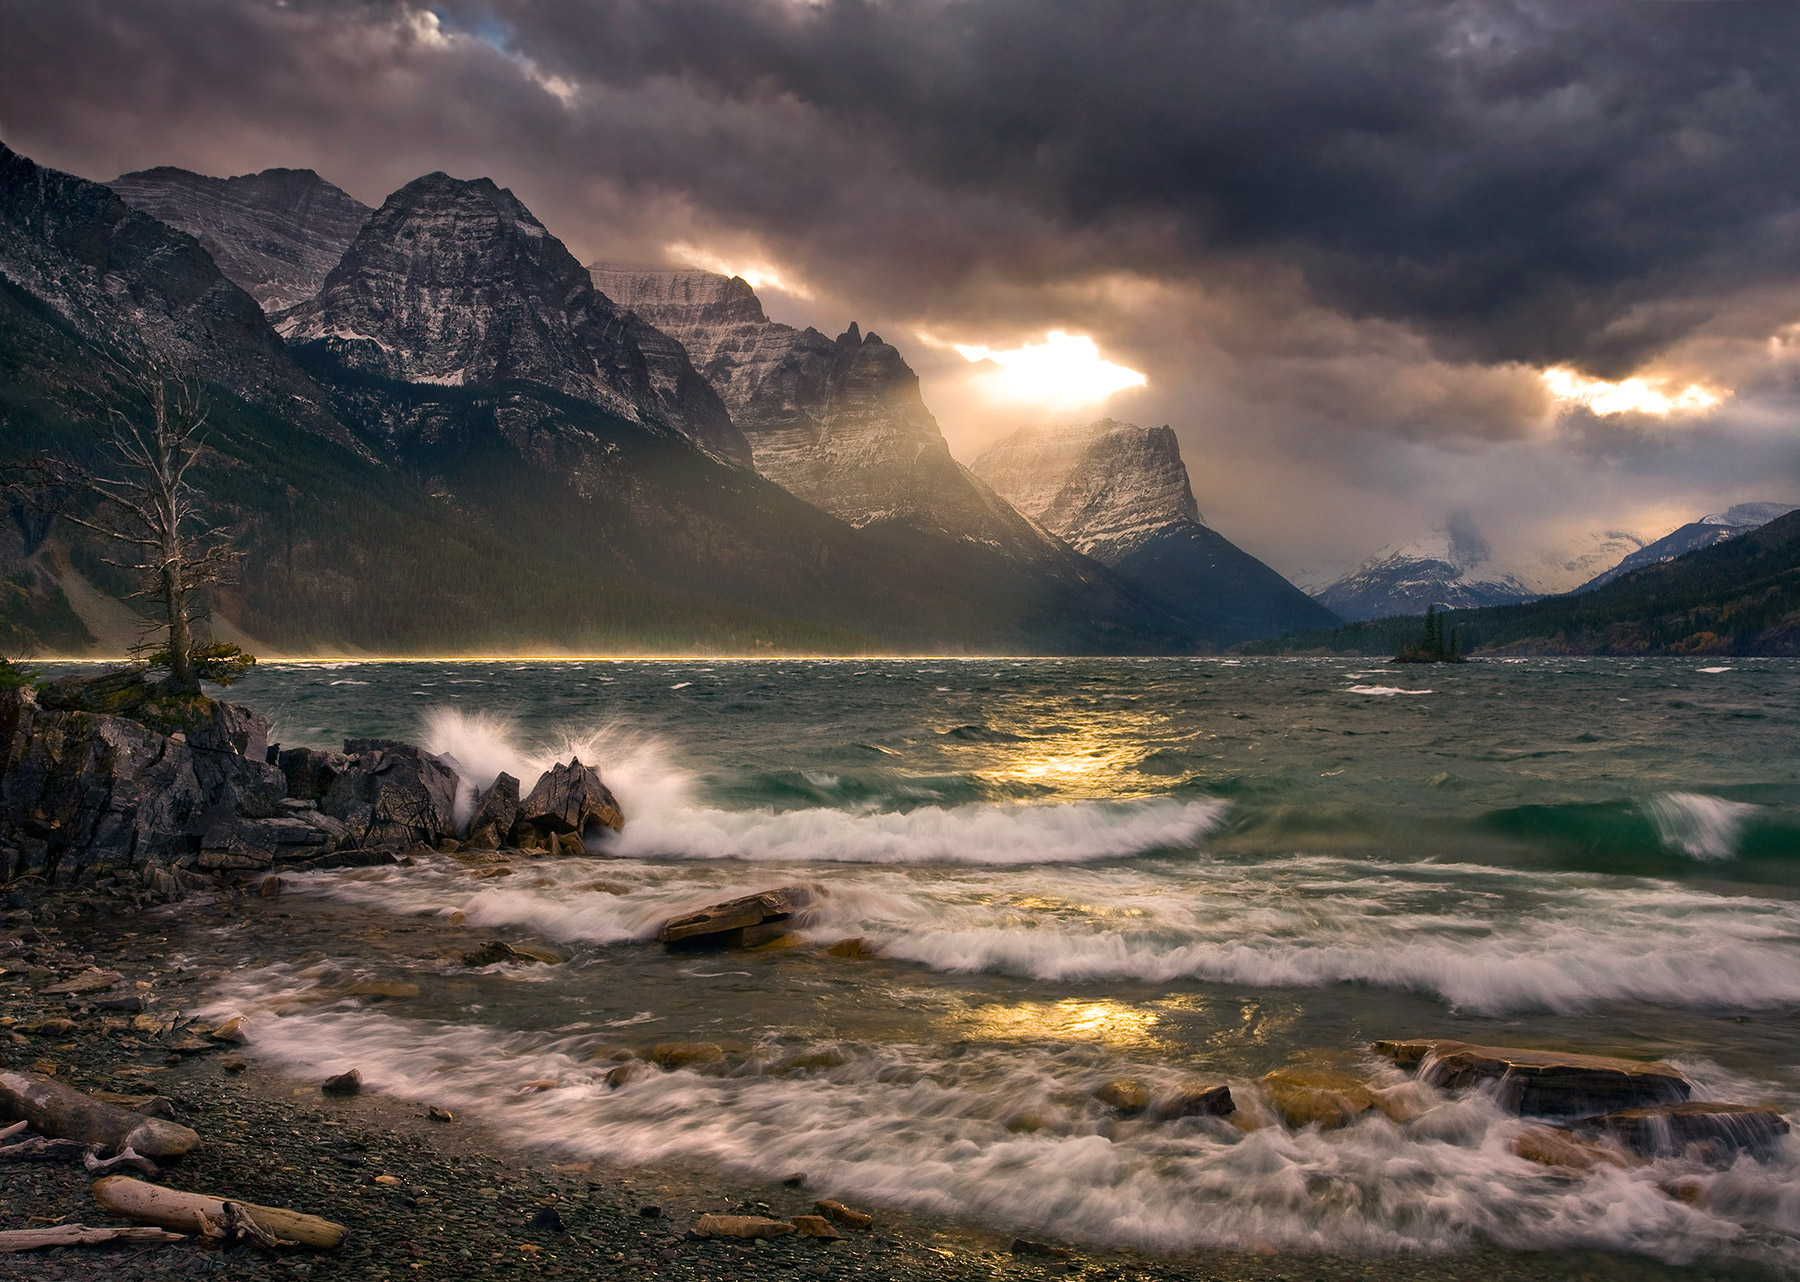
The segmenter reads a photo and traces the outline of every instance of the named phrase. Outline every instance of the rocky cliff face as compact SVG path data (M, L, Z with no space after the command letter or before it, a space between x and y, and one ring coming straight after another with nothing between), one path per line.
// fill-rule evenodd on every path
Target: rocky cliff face
M1053 554L1043 539L955 461L919 390L918 380L896 348L854 324L835 339L768 320L753 290L743 280L695 271L619 268L597 263L589 269L598 287L683 343L698 369L719 392L749 444L755 470L816 506L856 526L899 521L999 546L1026 558Z
M107 184L128 205L196 238L223 272L271 313L313 297L350 245L372 210L310 170L275 169L223 179L165 166L125 174Z
M1174 523L1202 523L1175 435L1169 427L1146 428L1109 419L1090 424L1025 428L984 453L974 466L977 474L1024 513L1070 542L1072 546L1110 565L1131 551L1136 545Z
M1175 434L1167 427L1148 428L1109 419L1087 424L1026 427L982 454L973 471L1020 511L1137 586L1165 601L1217 645L1277 635L1300 628L1333 626L1337 617L1202 522Z
M274 409L308 429L341 441L348 436L326 407L324 394L300 371L252 297L223 275L205 249L190 236L130 208L106 186L37 165L0 144L0 280L53 313L57 322L103 352L128 361L144 349L194 364L208 381L231 388L247 400ZM103 378L90 369L69 371L69 378L97 383Z
M598 287L682 342L703 374L724 399L749 444L755 470L809 503L929 563L946 579L962 581L1003 609L1008 601L1041 619L1082 616L1106 631L1128 632L1133 614L1179 636L1181 623L1040 529L955 460L920 392L918 379L896 348L854 323L835 339L768 320L752 289L742 280L704 272L596 266L589 268Z
M751 454L717 394L693 368L682 346L599 293L575 259L511 193L484 179L463 182L438 172L405 185L370 217L316 296L275 317L279 331L312 359L350 374L412 384L490 388L517 382L564 395L650 427L678 434L722 460L747 465Z

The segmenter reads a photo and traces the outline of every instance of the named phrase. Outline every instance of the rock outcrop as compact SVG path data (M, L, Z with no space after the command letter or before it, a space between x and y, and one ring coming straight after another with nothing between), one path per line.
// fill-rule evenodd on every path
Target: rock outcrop
M1263 563L1241 550L1202 521L1175 433L1167 426L1150 428L1108 419L1091 423L1026 427L986 451L973 465L974 473L1026 516L1174 609L1215 645L1273 636L1301 628L1335 626L1339 619Z
M435 846L459 834L456 803L461 782L452 762L407 743L382 739L348 739L342 753L267 745L268 724L248 709L200 696L176 698L146 681L141 669L60 680L35 693L30 687L0 691L0 880L15 898L31 888L102 887L129 899L147 892L165 897L206 885L216 876L346 864L393 863L401 850ZM518 800L518 782L503 774L479 801L474 818L497 849L501 824L514 844L564 853L581 853L584 837L623 826L619 805L597 772L576 760L545 772L525 804Z
M294 305L315 295L373 211L310 169L275 169L227 178L217 178L174 167L165 166L123 174L107 184L127 205L196 238L224 273L271 313Z
M621 831L624 820L616 799L593 768L575 758L566 764L559 763L542 776L527 798L518 805L519 822L530 825L542 836L572 834L584 840L598 836L604 831Z
M601 294L569 251L509 191L484 178L464 182L436 172L399 188L366 222L314 297L276 316L277 329L297 348L348 373L403 383L472 388L523 382L583 401L644 425L676 433L722 460L747 465L750 451L712 387L695 371L680 344Z
M818 901L821 888L802 884L778 888L733 900L669 919L660 930L659 939L670 946L687 947L754 947L781 937L792 929L796 917Z
M149 691L132 705L133 717L41 705L32 691L24 688L0 692L0 868L12 881L31 876L51 885L121 878L160 890L177 889L186 875L271 863L287 833L282 772L264 759L267 725L249 711L208 699L173 700ZM65 686L51 693L51 703L82 701ZM102 700L117 703L116 689Z
M1527 1117L1584 1118L1626 1110L1686 1103L1693 1089L1681 1073L1670 1065L1611 1057L1476 1045L1453 1040L1431 1039L1375 1043L1371 1049L1402 1067L1416 1068L1421 1081L1445 1088L1487 1087L1503 1107Z

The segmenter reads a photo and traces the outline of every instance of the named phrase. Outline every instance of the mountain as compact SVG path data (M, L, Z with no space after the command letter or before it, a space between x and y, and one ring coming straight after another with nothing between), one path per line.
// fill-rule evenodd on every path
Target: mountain
M750 451L716 393L694 370L681 346L600 294L575 259L510 192L485 179L461 181L439 171L404 185L369 218L314 296L274 317L277 329L292 344L341 371L402 383L484 387L517 381L554 391L660 430L673 430L721 460L747 465Z
M0 143L0 276L18 301L33 300L105 358L131 360L135 352L155 350L191 363L212 383L231 387L247 401L279 411L301 427L349 444L349 436L327 408L324 395L300 369L255 302L225 276L195 239L129 207L103 185L39 166Z
M1698 655L1800 655L1800 510L1791 513L1713 545L1624 573L1596 589L1523 603L1448 613L1443 626L1457 633L1465 650L1478 654ZM1419 635L1420 619L1409 616L1358 623L1335 631L1299 632L1260 649L1268 653L1325 652L1387 655Z
M944 572L1006 597L1021 591L1036 595L1039 613L1081 615L1114 627L1135 615L1183 633L1181 620L1039 528L954 459L921 394L918 379L896 348L854 323L836 339L769 320L752 288L740 278L689 270L622 267L595 263L589 270L596 287L679 341L727 406L748 444L754 469L790 492L894 548L935 562Z
M1358 568L1317 593L1317 601L1351 621L1420 614L1431 605L1453 609L1477 608L1530 598L1538 594L1516 576L1494 565L1489 543L1466 513L1451 513L1444 526L1427 537L1384 549Z
M280 169L222 179L165 166L124 174L107 184L129 206L198 239L224 275L239 285L270 313L314 296L353 240L372 210L310 170Z
M1599 529L1578 532L1506 561L1512 575L1535 595L1554 595L1576 590L1645 547L1645 540L1630 531Z
M1169 427L1146 428L1109 419L1088 424L1024 428L988 450L974 463L973 472L1028 517L1170 606L1216 645L1275 635L1298 628L1330 626L1336 617L1265 565L1203 523L1175 435Z
M1722 514L1709 515L1684 525L1660 539L1642 546L1610 568L1568 591L1588 591L1645 566L1661 563L1716 544L1759 527L1795 509L1800 505L1761 502L1735 505Z
M839 521L730 461L729 417L677 343L605 300L535 219L491 183L425 178L383 204L312 301L283 314L293 346L192 237L129 208L109 188L0 152L0 426L11 458L45 448L92 454L92 423L121 398L120 379L147 349L193 360L208 382L211 437L199 471L207 519L234 527L242 557L237 581L212 596L215 630L281 652L443 653L660 651L1163 651L1189 641L1150 610L1083 613L1092 600L1045 598L1041 583L976 581ZM0 634L65 652L82 629L70 603L113 608L131 586L80 534L49 534L26 516L0 545L8 589L0 592Z

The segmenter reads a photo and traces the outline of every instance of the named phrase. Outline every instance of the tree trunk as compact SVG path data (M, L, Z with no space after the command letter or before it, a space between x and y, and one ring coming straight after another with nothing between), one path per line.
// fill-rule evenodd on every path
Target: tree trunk
M153 1185L124 1176L108 1176L94 1182L91 1191L97 1202L107 1211L131 1220L189 1234L206 1232L209 1225L227 1223L226 1199ZM308 1214L232 1200L260 1231L275 1239L305 1247L334 1250L343 1243L347 1231L344 1226Z
M192 645L185 596L182 567L178 559L165 560L162 570L164 594L168 619L168 646L171 688L180 693L197 693L200 687L194 673L191 655Z

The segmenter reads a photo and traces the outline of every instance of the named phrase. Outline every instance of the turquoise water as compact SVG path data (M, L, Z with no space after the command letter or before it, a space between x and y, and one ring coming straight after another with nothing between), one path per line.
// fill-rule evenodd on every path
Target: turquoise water
M251 926L212 945L244 963L219 982L216 1009L249 1012L257 1051L314 1072L357 1065L376 1087L480 1111L522 1136L619 1161L700 1160L777 1178L797 1169L846 1197L1152 1249L1212 1246L1379 1252L1598 1246L1682 1261L1741 1257L1800 1274L1800 1142L1722 1170L1676 1158L1629 1170L1553 1173L1510 1154L1519 1125L1480 1097L1432 1093L1366 1055L1373 1038L1432 1036L1672 1059L1711 1097L1800 1107L1800 668L1794 661L1528 660L1428 669L1329 660L772 661L267 664L233 693L271 716L281 742L329 747L351 734L408 737L455 756L472 792L504 768L525 780L571 751L600 764L628 815L623 837L589 859L525 861L500 877L458 860L311 875L284 906L287 941L248 953ZM798 949L675 957L649 943L661 919L685 908L796 880L828 891ZM1330 1133L1262 1125L1261 1074L1293 1064L1332 1067L1396 1089L1418 1116L1402 1124L1374 1114ZM1188 1082L1230 1082L1244 1122L1119 1119L1092 1098L1094 1087L1122 1076L1168 1091ZM730 1051L725 1072L649 1074L610 1089L605 1055L671 1040L713 1040ZM560 944L567 966L462 969L455 952L491 935ZM356 977L417 981L418 999L372 1003L343 993ZM823 946L853 935L875 947L875 960L832 958Z

